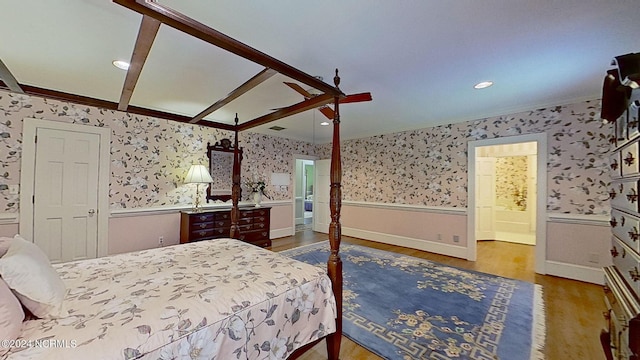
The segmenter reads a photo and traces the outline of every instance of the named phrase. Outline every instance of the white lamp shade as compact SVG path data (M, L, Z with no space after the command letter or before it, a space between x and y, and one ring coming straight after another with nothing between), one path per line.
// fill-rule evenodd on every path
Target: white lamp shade
M185 178L185 183L209 183L213 182L213 180L207 169L204 165L192 165L187 174Z
M290 184L290 175L287 173L272 173L271 176L271 184L275 186L289 186Z

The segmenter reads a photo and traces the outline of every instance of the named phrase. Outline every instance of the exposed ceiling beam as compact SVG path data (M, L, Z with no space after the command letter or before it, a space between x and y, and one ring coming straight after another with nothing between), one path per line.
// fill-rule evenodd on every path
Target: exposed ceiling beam
M336 96L344 96L344 94L337 88L322 81L262 52L230 37L210 27L172 9L157 3L153 0L114 0L112 1L139 13L150 16L173 28L191 35L197 38L235 54L265 67L273 69L280 73L326 93Z
M9 89L14 92L20 93L24 93L23 89L20 86L16 79L5 64L4 64L0 58L0 78Z
M118 104L114 102L78 95L63 92L55 90L41 88L28 85L20 84L24 94L69 102L111 110L118 110ZM180 122L189 123L191 117L184 116L145 108L134 106L129 106L127 110L128 113L158 118ZM216 122L205 121L198 125L232 131L235 131L236 127L235 125ZM6 86L4 90L11 90Z
M238 125L238 131L242 131L274 121L280 119L324 105L334 101L334 96L329 94L322 94L293 105L280 109L276 111L244 123Z
M190 120L190 123L196 123L203 119L206 116L221 108L232 101L250 90L271 77L277 73L275 70L267 68L265 69L229 93L226 97L219 100L200 113Z
M158 31L161 23L157 20L149 16L143 15L135 45L121 94L117 110L126 111L145 62L149 53Z

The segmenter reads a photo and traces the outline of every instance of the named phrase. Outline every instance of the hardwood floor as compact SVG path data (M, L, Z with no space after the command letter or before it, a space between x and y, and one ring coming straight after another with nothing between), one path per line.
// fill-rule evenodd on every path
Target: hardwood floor
M599 340L599 334L605 323L602 313L606 310L601 286L557 277L534 274L534 247L525 245L496 241L486 241L478 243L478 260L473 262L432 253L343 236L343 243L360 245L422 258L458 267L536 283L543 286L546 315L546 331L545 360L600 360L605 358ZM272 251L278 251L326 240L328 235L306 230L293 236L273 240ZM345 360L382 359L343 336L340 358ZM315 360L326 359L326 351L323 341L298 359Z

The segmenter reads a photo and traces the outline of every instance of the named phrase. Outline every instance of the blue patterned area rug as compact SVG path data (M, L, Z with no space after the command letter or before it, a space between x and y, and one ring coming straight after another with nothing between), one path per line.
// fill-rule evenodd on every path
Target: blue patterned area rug
M526 282L448 266L422 259L355 245L343 244L341 250L344 277L343 304L343 334L355 342L386 359L494 359L517 360L543 359L544 335L544 309L541 286ZM325 268L329 250L328 241L283 251L284 255Z

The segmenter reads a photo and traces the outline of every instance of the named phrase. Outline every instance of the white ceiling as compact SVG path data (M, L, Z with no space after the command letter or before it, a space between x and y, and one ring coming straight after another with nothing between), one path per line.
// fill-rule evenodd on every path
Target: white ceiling
M194 0L162 0L161 3L311 75L323 77L331 85L335 67L340 69L342 91L348 94L371 91L374 101L341 105L342 138L349 139L476 119L600 97L605 72L614 56L639 51L640 2L628 0L465 0L446 1L424 0L385 1L380 0L268 1L230 0L216 1ZM20 0L4 4L0 14L0 58L20 83L118 102L126 73L110 65L113 59L130 60L142 16L108 0ZM144 67L130 105L194 116L262 70L262 67L162 24ZM303 98L282 83L285 77L277 75L206 118L231 124L236 111L243 122L267 113L272 109L297 103ZM321 143L330 141L330 128L317 125L325 119L319 111L313 110L275 122L286 129L278 133L267 128L273 124L253 129L263 133ZM474 91L473 84L485 80L495 81L494 87Z

